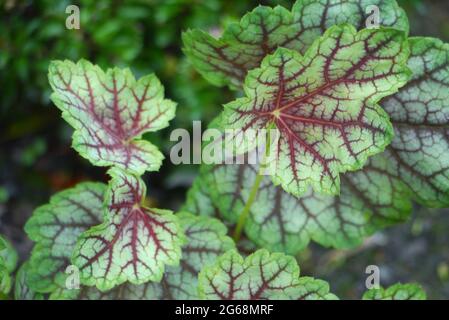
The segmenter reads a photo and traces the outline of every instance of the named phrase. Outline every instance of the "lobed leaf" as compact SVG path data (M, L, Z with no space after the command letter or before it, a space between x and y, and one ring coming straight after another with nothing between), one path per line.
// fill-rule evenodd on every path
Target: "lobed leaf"
M186 200L185 204L182 206L182 210L185 211L197 213L206 216L214 217L218 217L218 209L213 203L210 195L210 191L208 186L202 179L196 178L187 193ZM199 169L202 171L204 169ZM199 174L202 176L204 174ZM202 168L206 166L202 166Z
M369 290L364 293L363 298L365 300L426 300L426 294L422 287L418 284L402 284L398 283L389 287L386 289L382 288L374 289L374 288Z
M11 289L13 281L12 274L15 269L17 262L18 258L17 253L13 247L11 243L2 236L0 236L0 299L3 297L8 295Z
M343 176L341 193L338 198L317 193L310 190L299 199L273 184L268 176L263 178L255 200L250 209L244 230L247 237L258 246L273 251L279 251L294 255L306 247L311 239L326 247L344 248L358 246L364 238L381 228L404 220L408 215L411 208L407 199L409 194L407 190L400 181L382 173L383 168L388 163L380 162L381 158L376 158L362 170ZM211 168L200 177L202 183L210 189L210 194L213 204L217 206L220 217L233 225L238 222L239 216L247 201L258 170L256 165L220 165Z
M163 87L154 74L136 80L129 69L110 68L105 72L98 67L85 60L80 60L77 64L67 60L51 62L49 69L49 81L54 92L51 97L56 106L62 111L62 116L75 130L73 137L73 147L85 158L95 165L102 166L115 166L138 175L146 171L157 171L161 165L163 156L157 148L147 141L140 139L145 132L156 131L168 126L169 121L175 116L176 103L164 98Z
M220 221L211 218L195 216L186 212L181 212L178 215L187 239L187 243L182 248L183 256L178 267L168 266L160 283L150 282L140 285L124 284L104 293L99 292L91 288L82 288L77 298L80 299L97 299L100 297L104 299L155 299L160 300L165 299L176 300L197 299L197 277L202 267L213 263L218 256L229 250L234 248L234 244L232 240L226 236L226 228Z
M14 296L15 300L44 300L44 294L36 292L30 288L29 283L29 277L30 273L29 268L29 262L25 262L19 269L16 275L14 291Z
M206 217L195 216L186 212L182 212L177 215L185 233L188 242L183 247L183 255L179 266L168 266L160 283L153 282L149 282L139 285L128 283L121 284L110 290L105 292L100 291L93 287L83 286L78 290L67 290L63 285L52 292L50 299L85 299L89 300L94 299L137 299L141 300L154 299L197 299L197 276L203 266L213 263L218 256L229 250L234 248L233 240L226 236L226 227L218 220Z
M119 285L108 291L103 292L94 287L85 286L81 286L79 290L69 290L62 288L56 289L49 297L50 300L150 300L157 299L159 293L154 290L155 286L153 282L148 282L141 285L135 285L130 283L126 283Z
M199 295L201 299L220 300L224 300L239 299L244 300L273 299L271 300L282 299L314 300L319 299L336 299L335 295L329 293L329 287L327 283L321 280L317 280L310 277L299 277L299 268L294 258L280 253L270 253L265 250L259 250L244 259L234 250L230 250L218 259L214 265L204 267L199 276Z
M187 212L180 212L178 216L182 225L188 241L182 248L183 256L179 267L172 267L167 269L162 282L158 291L161 292L159 299L173 299L177 300L194 299L198 299L197 291L198 283L198 275L202 268L215 262L218 257L228 251L235 248L234 242L227 235L227 229L219 220L211 218L195 216Z
M126 173L114 167L108 171L112 178L109 184L105 202L107 206L104 222L90 229L82 234L79 239L71 261L80 269L81 283L90 286L95 285L99 290L106 291L129 280L132 284L142 284L149 281L161 281L165 265L177 265L181 257L181 246L185 240L177 217L168 210L146 208L143 204L146 192L146 186L140 178Z
M6 268L3 261L0 261L0 299L3 299L9 292L11 290L12 280L11 276L9 272Z
M60 192L52 197L49 204L36 209L25 228L30 238L37 242L30 259L21 267L16 282L16 299L22 299L43 298L42 293L50 293L50 299L191 299L197 297L197 275L201 267L214 261L217 256L234 247L232 240L226 236L226 227L218 220L206 217L195 216L186 212L177 213L177 219L186 236L187 242L183 247L183 255L179 266L168 266L160 283L150 282L139 285L125 283L105 292L100 291L94 287L82 285L80 289L67 289L66 284L67 279L66 268L71 265L70 259L78 238L85 231L101 222L106 185L98 183L82 183L73 188ZM117 176L112 172L112 185L115 191L112 195L119 196L117 187L121 185L122 179L129 176ZM120 190L120 195L130 195L126 187ZM139 183L139 188L144 187L139 180L132 180ZM116 174L123 173L116 170Z
M279 184L288 192L299 197L306 192L309 184L318 192L338 195L340 186L339 173L360 169L371 155L381 152L391 141L393 131L387 115L377 103L382 98L394 93L407 82L411 71L405 66L409 51L404 33L391 29L368 29L358 32L350 25L332 27L312 45L303 57L291 50L281 48L263 60L262 66L249 72L245 84L245 96L225 105L222 121L222 128L238 130L238 134L274 127L280 132L279 140L273 143L272 149L274 160L268 165L268 172L272 177L275 184ZM257 142L239 143L238 152L249 152L256 147Z
M247 72L259 66L266 55L272 54L279 47L289 48L304 54L313 42L323 34L326 30L334 25L347 23L352 25L358 30L365 28L367 19L372 13L369 9L373 4L379 8L379 26L391 27L408 33L408 21L405 13L394 0L298 0L290 11L280 6L273 8L260 6L245 15L239 22L228 24L219 40L200 30L189 30L183 34L184 51L196 69L211 83L218 86L228 85L231 89L241 89Z
M83 182L71 189L65 190L55 195L50 199L50 203L36 209L24 228L31 239L36 242L30 260L21 267L16 279L15 295L16 299L24 300L33 299L43 299L43 293L50 293L50 299L74 299L88 296L97 299L109 297L116 297L120 294L127 294L131 291L144 290L138 286L127 284L117 287L123 289L104 293L92 287L81 286L80 290L66 288L66 282L68 275L65 271L67 267L71 265L70 259L78 238L81 233L102 222L104 196L107 186L100 183Z
M0 261L3 261L3 263L6 269L11 273L15 270L17 263L18 259L18 255L12 244L7 239L0 235Z
M175 300L198 299L197 290L197 277L202 267L213 263L218 256L231 249L235 248L233 241L226 234L227 229L220 221L211 218L196 216L187 212L182 212L177 215L183 228L188 242L182 248L183 255L179 266L171 266L167 267L162 279L159 283L153 282L149 282L139 285L134 285L130 283L126 283L118 286L106 292L101 292L91 287L82 287L79 291L69 290L58 290L52 294L51 299L138 299L143 300L154 299L159 300L166 299Z
M36 209L24 227L30 239L36 242L27 266L27 282L31 290L38 292L49 293L59 287L65 286L66 277L65 270L70 264L70 256L80 234L92 226L101 223L102 217L104 196L106 189L106 184L86 182L58 193L51 198L49 203Z
M389 163L389 175L399 178L412 191L414 200L428 207L449 207L449 155L447 151L449 147L449 77L449 44L445 44L436 38L409 38L411 53L408 64L413 73L413 77L407 85L394 95L383 100L382 105L389 115L395 129L395 137L384 155Z

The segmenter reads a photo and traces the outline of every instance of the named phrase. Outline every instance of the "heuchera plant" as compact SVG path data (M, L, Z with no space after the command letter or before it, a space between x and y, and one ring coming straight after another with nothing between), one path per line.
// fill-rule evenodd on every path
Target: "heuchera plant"
M175 115L176 104L165 98L162 85L153 74L136 80L129 69L113 68L105 71L87 61L54 61L49 68L49 81L53 90L52 101L62 112L62 116L73 128L73 148L94 165L108 167L109 184L85 182L54 195L47 204L36 209L24 228L35 244L31 256L16 272L15 299L337 299L324 281L301 275L294 256L312 240L326 247L344 248L356 246L375 231L406 219L414 202L430 207L449 206L448 109L446 102L449 98L449 46L433 38L409 38L407 17L394 1L376 0L298 0L292 9L259 7L225 29L219 40L198 29L183 33L184 51L198 71L214 85L225 86L243 92L240 98L225 105L224 110L210 126L223 129L278 129L280 139L269 148L274 152L275 166L266 167L259 164L203 165L180 212L148 207L146 199L146 186L142 177L145 172L159 170L164 156L155 146L142 138L142 134L163 129ZM426 299L426 294L418 284L396 284L389 288L372 288L363 295L363 299ZM6 296L10 293L17 256L9 243L0 238L0 294ZM365 7L376 4L381 12L379 27L366 29ZM243 257L238 251L242 230L251 242L252 253ZM248 156L258 145L254 143L238 147L238 153Z
M159 168L163 156L155 147L140 138L143 132L160 129L174 116L175 104L163 98L163 89L154 75L144 77L136 81L129 70L112 69L105 72L84 60L77 63L57 61L51 64L49 76L54 92L52 98L63 113L63 117L76 129L73 136L74 148L94 164L113 166L108 172L111 178L108 185L87 182L55 195L48 204L37 209L27 224L25 229L36 245L29 261L24 265L16 297L31 292L48 295L53 298L196 298L196 276L203 263L214 260L219 254L234 248L234 243L226 235L226 227L214 219L195 216L189 213L174 214L168 210L148 208L145 203L146 187L138 173ZM72 264L79 270L82 287L77 286L71 287L66 271ZM181 247L185 252L181 260Z
M219 165L212 167L203 166L199 177L188 197L187 208L204 208L206 202L215 209L204 212L216 214L244 231L247 237L259 247L295 254L313 240L325 246L340 248L357 246L366 237L383 227L403 221L410 215L413 201L428 207L445 207L449 205L448 130L449 109L446 102L449 97L449 46L434 38L417 37L407 38L409 26L405 14L394 1L296 1L292 9L259 7L244 16L240 22L230 24L218 40L198 29L184 33L184 50L200 73L213 84L226 85L244 92L244 97L226 105L223 114L213 125L244 130L274 125L280 132L280 143L274 148L278 160L270 177L261 177L258 165ZM381 11L379 28L365 29L364 6L372 4Z

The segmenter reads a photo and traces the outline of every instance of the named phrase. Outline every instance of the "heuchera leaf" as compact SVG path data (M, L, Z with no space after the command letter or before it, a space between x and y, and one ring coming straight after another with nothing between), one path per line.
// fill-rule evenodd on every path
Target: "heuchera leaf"
M204 267L199 276L199 295L201 299L220 300L241 299L245 300L268 299L301 299L313 300L318 299L336 299L335 295L329 293L329 287L326 282L309 277L299 277L299 268L294 258L280 253L270 253L265 250L259 250L244 259L234 249L226 253L218 259L214 265Z
M70 259L78 238L82 232L100 223L106 185L98 183L82 183L73 188L59 193L51 198L50 203L35 210L32 217L26 224L26 230L29 235L36 243L30 261L23 265L16 283L16 298L27 299L33 296L42 298L41 292L50 293L50 299L182 299L197 298L197 275L203 265L213 262L216 257L234 247L233 241L226 236L226 227L218 220L206 217L196 216L186 212L182 212L177 215L179 222L186 235L187 242L183 247L184 254L179 266L168 266L160 283L150 282L140 285L125 283L103 293L94 287L81 286L80 290L66 288L66 268L71 264Z
M367 236L379 229L405 220L411 212L412 199L426 206L444 207L449 205L449 189L447 161L449 110L445 103L449 98L449 85L447 78L449 71L449 46L438 40L427 38L411 38L410 42L411 54L408 64L414 73L412 81L394 95L382 101L392 120L396 134L392 143L385 152L370 158L362 170L341 175L341 192L339 197L330 197L309 191L299 199L289 195L278 187L274 187L266 177L262 182L257 197L252 206L245 228L246 235L259 246L274 251L283 251L294 255L306 246L311 238L322 245L340 248L356 246ZM201 175L199 185L209 191L212 202L220 216L231 223L235 223L246 201L258 169L253 166L226 165L215 167L209 174L205 173ZM204 197L196 197L196 201L206 204L202 199ZM190 202L194 203L195 193L192 193Z
M228 193L219 194L218 192L212 192L212 188L215 188L214 172L211 170L211 166L201 165L199 174L194 180L191 188L188 190L186 202L182 207L183 210L196 213L203 216L214 217L218 219L229 229L234 228L235 223L243 207L241 202L237 199L229 200L233 203L228 207L230 211L221 211L220 208L223 208L232 195L240 196L240 193L231 191ZM240 253L244 255L248 255L259 249L254 242L244 237L239 239L236 245ZM232 188L226 176L222 183L226 184ZM258 234L255 238L260 239L265 238ZM212 193L219 195L220 199L214 197ZM234 209L234 206L240 206L239 209ZM271 250L274 251L285 251L283 250ZM264 248L271 249L271 248L267 246ZM235 211L233 210L240 210L240 212ZM197 209L201 207L201 211ZM230 168L233 166L226 166Z
M182 208L183 211L194 212L204 216L216 217L220 218L220 213L218 207L214 205L210 192L210 183L206 182L206 178L203 178L209 170L209 166L203 165L200 168L200 173L194 180L192 185L187 192L186 201Z
M153 75L146 76L136 80L129 69L108 69L105 73L98 67L85 60L81 60L76 64L68 60L51 62L49 69L49 80L53 90L52 99L56 106L61 109L63 118L75 129L73 136L73 146L79 153L93 164L100 166L115 166L136 174L141 174L146 171L158 170L164 157L155 146L141 138L144 132L156 131L166 127L175 114L176 104L170 100L164 99L164 90L158 79Z
M198 299L198 293L197 289L198 285L198 275L202 268L215 262L218 257L231 249L235 249L235 245L231 238L227 237L227 228L218 220L212 218L195 216L187 212L182 212L178 214L187 238L187 242L182 249L183 256L179 267L175 267L167 268L163 280L159 286L159 290L160 294L159 299L174 299L178 300L193 299Z
M94 287L85 286L81 286L79 290L69 290L62 288L55 290L49 297L50 300L150 300L157 299L159 293L154 291L155 286L153 282L149 282L141 285L135 285L128 283L121 284L110 290L103 292Z
M25 226L25 230L30 238L36 243L27 267L27 282L32 291L47 293L51 292L57 288L65 286L66 277L65 270L70 264L70 257L79 235L90 227L101 223L102 219L104 196L106 189L106 185L99 183L86 182L79 184L75 187L58 193L51 198L49 203L36 209Z
M12 277L11 275L14 270L16 266L18 258L17 253L11 244L4 237L0 236L0 300L3 296L7 296L11 289L12 285Z
M166 268L163 278L159 283L154 282L150 282L140 285L133 285L129 283L120 285L106 292L100 292L91 287L84 287L77 291L71 290L59 290L52 295L51 299L146 299L155 299L159 300L166 299L198 299L198 293L197 289L198 285L197 277L202 267L211 264L222 254L231 249L235 248L232 239L226 236L227 229L220 221L206 217L196 216L187 212L182 212L177 214L186 236L187 242L182 249L183 255L179 266L170 266Z
M31 239L35 241L36 245L32 252L31 259L22 266L16 278L15 297L22 300L35 299L43 299L42 293L50 293L50 299L72 299L81 298L88 295L94 299L118 298L119 293L134 298L141 298L140 294L146 293L148 285L140 286L125 284L114 290L104 293L92 287L81 286L81 290L71 289L66 289L66 281L68 274L65 273L67 267L71 264L70 259L78 238L82 232L102 222L104 196L107 186L100 183L85 182L79 184L74 188L62 191L52 197L49 204L42 206L35 210L32 216L25 226L26 231Z
M414 199L425 206L434 207L444 207L449 206L449 155L448 151L449 145L449 45L432 38L410 38L411 55L408 64L413 71L413 77L409 83L396 94L384 100L381 104L389 115L395 129L395 137L384 155L389 163L388 174L402 180L413 193Z
M161 281L165 265L178 265L181 255L181 246L184 241L184 236L177 217L168 210L146 208L143 203L146 195L146 187L144 183L139 177L128 174L116 168L111 168L108 173L112 176L106 195L106 215L103 223L88 230L81 235L73 254L72 262L80 269L81 283L91 286L95 285L101 290L105 291L126 281L136 284L140 284L150 281Z
M394 28L408 33L408 21L405 13L394 0L298 0L290 11L280 6L273 8L260 6L244 16L240 22L229 24L220 38L216 39L207 33L200 30L191 30L183 33L184 51L198 71L209 81L214 85L221 86L227 85L234 89L241 89L246 75L248 71L259 66L265 56L272 53L279 47L289 48L304 54L309 46L329 28L334 25L346 23L352 24L358 30L365 28L367 19L372 13L368 8L373 5L378 7L380 13L379 22L381 26Z
M8 294L11 288L11 285L12 281L11 276L5 265L3 260L0 260L0 299L1 299Z
M159 299L197 299L197 276L203 266L213 263L217 257L229 250L234 248L234 244L232 240L226 236L227 229L219 220L201 216L194 216L192 213L182 212L177 215L187 238L187 242L182 249L183 255L179 266L168 266L165 271L163 278L159 283L154 282L150 282L140 285L134 285L130 283L125 283L114 288L106 292L102 292L93 287L82 286L79 290L66 290L65 287L61 287L51 293L50 299Z
M260 68L250 71L245 81L245 96L225 105L222 127L237 130L241 133L267 128L274 125L280 132L279 140L273 145L274 161L267 168L275 184L279 184L288 192L298 196L303 195L310 183L315 190L324 193L339 194L339 173L361 168L369 156L383 151L386 145L390 143L393 131L387 115L377 103L382 98L394 93L407 82L411 71L405 66L409 53L404 33L391 29L366 29L357 33L353 26L345 25L332 27L318 40L313 44L302 58L297 52L288 49L280 48L273 54L264 59ZM255 143L244 144L238 148L240 152L246 152L255 147Z
M18 259L18 255L12 244L5 238L1 236L0 237L0 260L2 260L3 261L6 268L9 272L13 272L15 270L17 263Z
M53 250L51 245L45 246L38 242L30 261L40 262L35 256L43 256L47 259L42 261L43 268L39 268L39 265L29 268L29 262L23 265L16 281L16 299L24 299L43 298L42 294L34 292L30 287L30 282L41 291L50 293L50 299L167 299L197 299L197 277L201 267L211 263L220 255L229 250L234 248L234 243L226 234L227 228L218 220L201 216L195 216L190 213L182 212L177 215L187 238L187 242L183 247L183 256L179 266L168 266L160 283L150 282L139 285L125 283L105 292L100 291L94 287L82 286L79 290L66 288L65 281L67 277L64 271L70 264L70 257L78 237L89 225L63 223L58 219L60 215L62 219L69 213L74 221L81 221L87 216L83 210L72 210L71 206L57 206L62 201L54 201L54 197L61 198L64 193L73 196L69 199L74 201L83 199L88 207L99 208L103 202L101 198L95 203L96 197L89 200L85 194L90 190L87 186L104 186L100 184L90 184L84 183L75 188L80 193L66 191L57 195L52 198L54 207L50 210L43 207L35 211L34 218L27 225L29 229L45 231L43 228L58 229L58 233L53 233L55 243L60 242L62 238L57 234L65 234L64 239L66 243L64 251ZM42 212L51 212L53 219L43 222L45 216ZM53 260L57 268L50 265ZM22 271L26 264L26 271ZM54 211L57 207L60 210Z
M255 200L250 209L244 230L247 237L258 246L273 251L280 251L294 255L306 247L311 239L325 246L341 248L353 247L361 243L364 238L380 228L405 219L408 215L410 207L407 202L408 192L401 182L390 177L378 174L386 164L372 162L362 170L343 176L341 193L339 198L315 193L311 189L299 199L273 184L268 176L263 178ZM218 165L204 172L199 178L208 189L213 203L218 209L218 216L233 225L237 222L240 214L247 201L258 170L257 166L249 165Z
M426 293L419 284L402 284L398 283L389 287L386 289L382 288L374 289L374 288L369 290L364 293L363 298L365 300L426 300Z
M25 262L19 269L16 275L15 282L14 292L14 296L15 300L44 300L44 295L36 292L29 287L29 282L28 278L29 274L29 263Z

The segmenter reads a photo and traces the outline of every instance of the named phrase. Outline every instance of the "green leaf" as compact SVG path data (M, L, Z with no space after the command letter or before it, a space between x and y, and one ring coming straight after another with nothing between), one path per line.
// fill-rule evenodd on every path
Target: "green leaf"
M309 277L299 277L299 268L294 258L280 253L270 253L265 250L259 250L244 259L234 250L230 250L218 259L214 265L203 268L199 276L199 295L201 299L219 300L238 299L246 300L267 299L289 299L307 300L326 299L336 299L335 295L329 293L329 287L326 282Z
M408 33L408 21L405 13L394 0L298 0L290 11L280 6L273 8L260 6L244 16L239 22L229 24L220 38L216 39L207 33L199 30L189 30L183 34L184 51L198 71L211 83L218 86L228 85L231 89L241 89L247 72L259 66L265 56L271 54L279 47L289 48L304 54L311 44L333 25L347 23L351 24L358 30L365 28L367 19L372 14L367 10L370 5L376 5L380 10L379 22L382 27L393 27Z
M14 270L16 266L18 257L17 253L11 244L4 237L0 236L0 300L2 296L7 296L11 289L12 285L12 275L11 275Z
M46 293L51 292L57 288L65 286L66 276L65 271L70 262L70 257L79 235L92 226L101 223L102 217L104 196L106 189L106 185L99 183L86 182L79 184L75 187L58 193L51 198L49 203L36 209L25 226L25 230L30 238L36 242L27 269L27 280L30 287L33 291Z
M194 216L192 213L182 212L177 215L187 238L187 242L182 249L183 255L179 266L168 266L160 283L150 282L140 285L135 285L127 283L118 286L106 292L100 292L96 288L83 286L80 290L66 290L62 288L53 292L50 299L155 299L159 300L164 299L197 299L197 276L202 267L213 263L217 257L229 250L235 248L232 240L226 236L226 227L219 221L212 218L201 216Z
M215 217L219 217L219 210L213 203L210 192L208 184L203 177L207 175L207 166L201 166L200 172L193 182L192 186L188 190L185 203L182 208L182 212L183 211L193 212L205 216Z
M3 261L0 261L0 300L3 300L3 297L7 295L11 289L12 281L11 275L10 274L6 268Z
M165 265L177 265L181 257L181 246L184 242L184 236L177 217L169 210L151 209L144 206L146 187L144 183L139 177L128 174L116 168L108 170L112 178L109 184L105 202L107 207L104 222L97 226L93 227L81 235L73 254L72 261L80 270L81 283L90 286L94 285L103 292L127 281L133 284L142 284L149 281L161 281Z
M134 285L130 283L126 283L117 286L113 289L105 292L103 292L94 287L83 286L78 290L69 290L61 288L54 291L49 298L51 300L150 300L157 299L159 293L154 290L155 286L153 282L149 282L141 285Z
M445 44L438 39L428 38L410 38L411 55L408 64L413 73L411 81L396 94L382 101L382 105L389 115L395 129L395 137L384 155L389 163L389 175L399 178L412 191L414 200L426 206L433 207L449 207L449 155L447 151L449 147L449 83L449 44Z
M341 193L338 198L317 193L310 190L300 198L295 197L272 183L270 177L264 177L261 183L255 200L250 209L244 229L246 236L258 246L273 251L280 251L294 255L306 247L311 239L326 247L347 248L359 245L363 239L382 227L405 220L410 211L410 205L407 200L409 193L400 181L382 173L383 168L389 164L379 161L383 158L375 158L363 170L343 176ZM252 165L219 165L209 169L201 178L205 187L209 188L213 204L217 206L220 218L232 224L237 223L240 214L247 201L259 167Z
M147 141L140 139L145 132L156 131L166 127L175 114L176 104L170 100L164 99L164 89L154 74L136 80L129 69L110 68L105 72L98 67L85 60L80 60L77 64L67 60L51 62L49 69L49 81L54 92L51 97L56 106L61 109L63 118L75 129L73 136L73 146L79 153L93 164L100 166L115 166L136 174L141 174L146 171L157 171L161 165L163 156L157 148Z
M235 249L235 245L231 238L227 237L227 228L218 220L212 218L201 216L195 216L187 212L181 212L178 216L183 227L188 241L182 248L183 256L179 267L172 267L167 269L162 282L158 291L162 293L159 298L162 299L174 299L178 300L193 299L198 299L197 292L197 277L202 268L215 262L218 257L231 249Z
M50 294L50 299L72 299L90 297L97 299L109 297L118 298L119 293L131 296L131 292L135 293L134 297L138 298L138 293L144 290L138 286L127 284L120 286L121 290L107 293L103 293L95 288L82 286L80 290L72 289L66 289L67 274L65 272L66 268L71 265L70 259L78 238L80 234L93 226L100 224L102 220L104 196L107 186L100 183L85 182L79 184L74 188L62 191L52 197L49 204L39 207L26 224L25 228L30 238L36 242L29 262L25 263L20 269L16 280L15 295L16 299L43 299L41 292Z
M30 260L21 270L21 275L16 282L16 295L25 300L33 294L37 297L41 296L38 292L50 293L50 299L166 299L170 298L181 299L191 299L197 297L197 275L201 267L214 261L217 256L234 247L232 240L226 236L226 227L219 221L213 218L196 216L186 212L178 213L176 217L186 236L187 242L183 247L183 255L179 266L168 266L160 283L150 282L140 285L125 283L105 292L101 292L96 288L82 285L80 289L66 289L66 282L67 278L66 269L71 264L70 258L80 234L91 227L100 223L104 195L106 188L105 184L95 183L82 183L73 188L59 193L53 196L48 204L36 209L26 226L26 231L33 240L37 242ZM112 184L114 189L126 175L118 177L112 172L113 177ZM121 189L124 195L128 190ZM37 290L36 294L33 289Z
M14 292L14 296L15 300L43 300L44 298L43 294L36 292L30 288L29 283L28 277L30 273L29 272L29 263L25 262L19 269L16 276L15 283Z
M371 289L365 292L363 296L363 300L426 300L426 294L422 287L418 284L402 284L398 283L389 287L386 289L382 288L376 289Z
M280 6L273 8L260 6L244 16L240 24L234 23L230 24L220 39L216 39L207 33L200 30L187 31L183 35L184 51L195 67L208 81L217 86L229 85L233 90L240 87L248 71L258 66L265 55L272 53L276 47L282 44L282 40L286 41L288 36L296 33L295 26L291 12ZM270 30L269 34L266 30Z
M361 168L369 156L382 152L393 136L393 131L387 115L377 103L382 98L394 93L407 82L411 72L406 66L409 50L404 33L391 29L367 29L357 32L351 25L332 27L312 45L303 57L294 51L282 48L264 59L260 68L250 71L245 82L245 96L225 105L222 127L237 130L239 135L274 126L280 133L279 141L273 142L272 150L273 158L267 169L276 185L280 184L287 192L300 196L306 192L309 184L315 191L334 195L339 193L340 187L339 174L346 171L353 171ZM237 152L249 152L256 147L256 142L240 143Z
M0 235L0 261L3 261L4 265L9 272L12 273L15 269L17 264L18 258L17 252L16 251L11 243L5 238Z

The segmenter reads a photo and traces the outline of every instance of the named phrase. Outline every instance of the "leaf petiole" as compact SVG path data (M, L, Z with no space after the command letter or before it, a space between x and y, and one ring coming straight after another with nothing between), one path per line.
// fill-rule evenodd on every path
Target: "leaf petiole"
M243 228L245 224L250 211L251 206L255 200L261 183L264 176L263 172L266 170L266 161L270 152L271 140L270 130L274 128L274 123L270 123L267 128L267 132L266 141L267 141L265 150L264 157L261 163L253 184L251 188L249 196L247 201L243 209L239 215L239 219L233 234L233 240L237 243L240 238Z
M251 189L249 197L241 213L240 213L238 222L234 231L233 238L233 239L237 243L240 238L242 230L246 222L251 207L253 203L256 198L259 187L262 180L263 176L261 173L265 168L261 165L258 172L253 185Z

